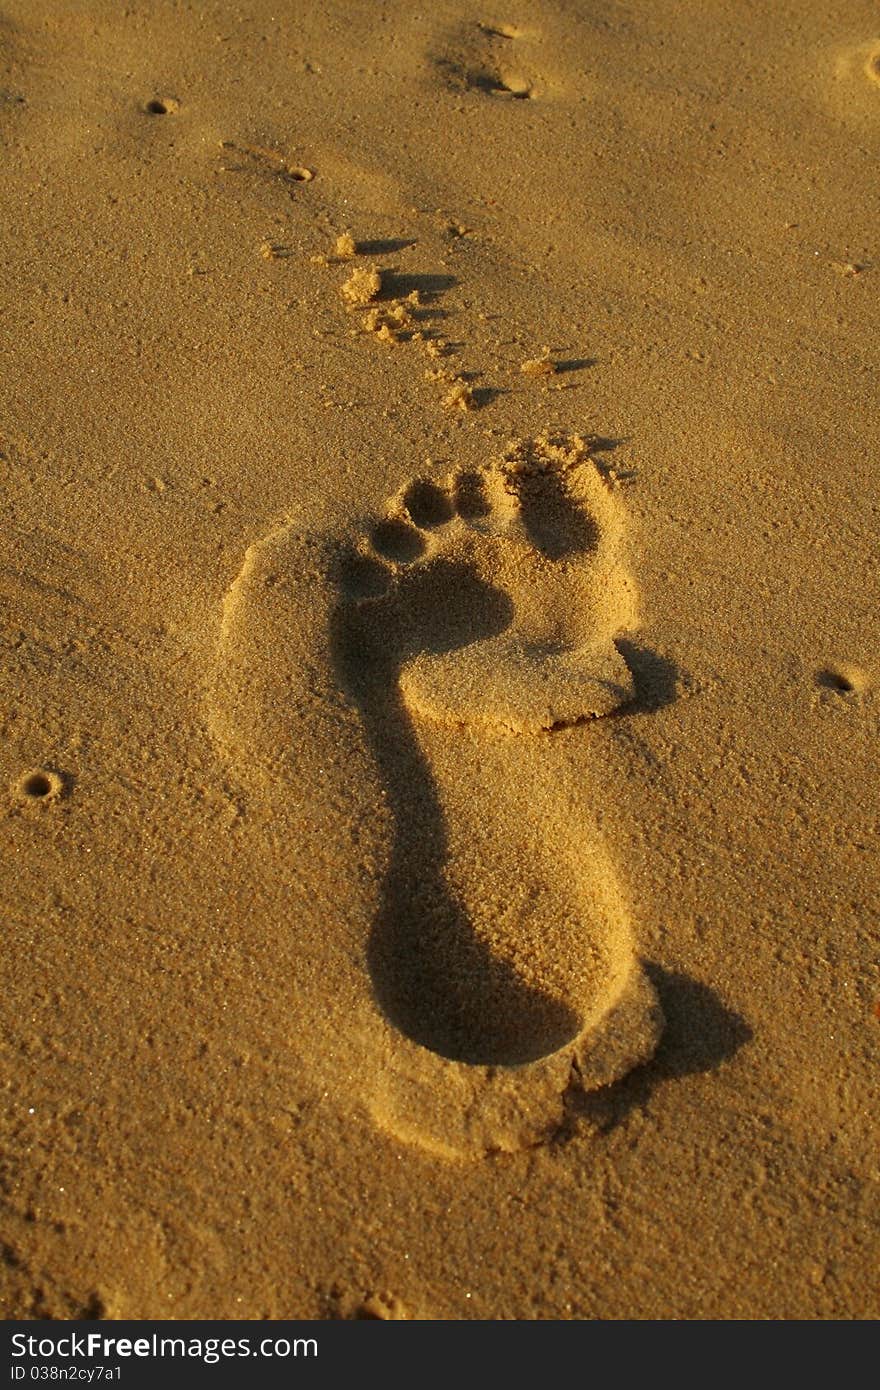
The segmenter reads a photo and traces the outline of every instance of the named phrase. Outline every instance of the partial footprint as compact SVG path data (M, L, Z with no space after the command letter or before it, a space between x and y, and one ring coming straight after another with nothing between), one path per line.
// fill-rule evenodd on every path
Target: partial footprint
M336 868L335 920L308 936L309 977L334 989L317 1000L308 1027L319 1030L325 1077L342 1103L352 1082L376 1120L397 1135L449 1154L476 1154L538 1142L558 1125L567 1088L604 1086L653 1053L660 1030L659 1007L633 950L630 928L611 865L582 805L582 789L566 785L564 755L550 732L619 710L632 696L630 675L612 640L635 621L635 595L620 556L619 507L581 443L544 440L520 447L501 462L437 485L424 480L408 485L358 543L280 533L252 552L227 606L213 705L214 727L241 766L256 770L261 788L313 800L321 851ZM343 839L371 839L359 871ZM347 794L354 821L340 829L340 799Z

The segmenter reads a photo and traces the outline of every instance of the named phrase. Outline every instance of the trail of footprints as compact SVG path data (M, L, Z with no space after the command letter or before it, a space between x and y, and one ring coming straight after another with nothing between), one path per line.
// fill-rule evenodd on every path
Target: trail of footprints
M317 533L284 525L251 548L225 603L209 716L217 738L257 797L273 807L273 824L299 826L290 873L310 865L315 921L304 907L299 944L303 980L333 979L333 990L298 989L297 1029L311 1041L318 1082L339 1103L365 1109L389 1133L444 1155L472 1156L539 1143L559 1127L568 1088L604 1086L653 1054L663 1023L656 996L633 946L631 927L612 864L577 787L566 790L566 752L549 734L623 710L633 698L632 678L614 639L637 624L637 594L627 567L620 497L579 436L547 435L515 442L481 467L410 479L371 522ZM346 268L337 292L361 329L388 343L409 342L425 353L447 409L468 411L477 403L469 378L442 361L447 347L429 328L431 293L443 277L424 277L428 298L400 277L359 261L355 239L344 231L316 264ZM498 57L516 42L515 31L484 25L467 40L488 66L460 71L481 90L530 95Z

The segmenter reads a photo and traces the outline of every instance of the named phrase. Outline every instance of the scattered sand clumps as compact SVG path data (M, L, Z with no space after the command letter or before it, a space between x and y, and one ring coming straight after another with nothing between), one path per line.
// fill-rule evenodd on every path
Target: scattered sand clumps
M355 240L350 232L346 231L337 236L334 246L334 255L337 260L349 260L356 254L357 248Z
M447 369L430 369L425 372L425 379L439 384L443 390L440 403L443 408L449 410L469 411L477 408L473 389L463 377Z
M521 365L520 371L524 375L531 378L538 378L554 374L557 370L556 363L551 359L549 347L545 347L538 358L526 360Z
M355 307L369 305L381 293L382 285L382 277L380 272L374 268L356 267L340 288L340 293L347 303Z

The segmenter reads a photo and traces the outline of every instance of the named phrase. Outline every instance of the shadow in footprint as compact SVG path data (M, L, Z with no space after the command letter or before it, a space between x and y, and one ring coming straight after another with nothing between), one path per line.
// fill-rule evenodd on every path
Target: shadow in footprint
M477 815L493 815L482 781L486 757L477 741L463 733L456 747L454 729L433 735L414 722L401 691L401 673L424 661L456 671L459 663L441 661L446 654L500 637L515 625L521 588L548 577L547 564L577 555L587 560L601 543L601 509L586 508L571 492L563 473L539 453L488 487L485 471L459 472L445 490L424 479L412 481L401 497L406 512L393 509L370 530L371 552L341 550L335 578L343 592L331 625L336 678L359 709L366 737L385 791L392 820L390 856L367 949L367 962L376 999L388 1019L413 1041L451 1060L484 1065L522 1065L557 1051L579 1034L582 1021L575 1009L537 984L528 983L481 937L485 887L458 874L483 875L497 848L489 825L475 821L469 841L455 837L466 861L450 867L450 835L433 759L451 757L459 777L476 776L472 797ZM674 697L676 672L671 663L626 641L621 647L636 674L642 708L657 708ZM512 492L529 545L505 552L508 511L502 509L491 523L500 487L508 506ZM429 537L451 520L474 531L464 552L443 554ZM479 563L480 544L514 557L515 581L510 558L495 571L492 562ZM452 703L452 717L468 723L469 710ZM494 654L478 679L492 684ZM496 905L486 913L487 934L495 929ZM572 594L563 586L559 593L577 603L577 585ZM479 701L483 692L468 687L468 699ZM494 587L494 574L503 576L504 589Z
M657 1086L664 1081L712 1071L731 1058L754 1037L747 1021L737 1012L728 1008L712 988L683 974L651 962L646 968L659 997L666 1020L666 1027L658 1049L651 1061L609 1088L587 1094L572 1092L569 1101L569 1118L576 1122L578 1116L585 1116L605 1134L626 1120L630 1113L645 1106Z
M563 479L554 473L539 474L534 480L525 479L520 489L520 500L522 521L530 541L540 553L550 560L558 560L577 554L584 554L595 550L599 537L598 527L590 514L572 506Z
M470 89L487 95L522 100L530 99L533 94L529 85L517 80L511 81L493 73L477 69L469 69L463 76L464 83Z
M398 690L401 665L422 650L438 654L505 631L512 621L512 601L454 562L437 561L427 570L409 571L389 596L364 605L340 604L333 622L333 646L338 678L359 707L369 743L387 792L394 825L392 852L368 948L368 964L377 1001L388 1019L409 1038L443 1056L469 1064L510 1065L527 1063L558 1049L577 1032L579 1019L566 1005L524 983L507 964L497 959L473 934L467 910L450 888L445 875L448 853L446 821L432 774ZM343 566L350 592L370 581L358 560Z
M532 86L521 74L503 73L495 63L490 61L480 65L462 57L434 55L433 62L436 70L447 87L454 92L473 92L490 97L523 100L531 99L534 94Z
M636 697L621 713L645 712L652 713L674 702L678 695L681 673L676 664L662 655L627 638L618 638L615 644L631 673Z

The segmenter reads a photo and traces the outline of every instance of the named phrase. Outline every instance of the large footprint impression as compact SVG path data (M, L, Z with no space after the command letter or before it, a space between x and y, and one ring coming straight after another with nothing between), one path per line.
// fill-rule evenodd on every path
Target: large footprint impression
M411 481L360 537L315 537L284 529L252 549L227 601L213 704L213 726L241 767L257 770L261 787L309 798L308 766L318 759L310 791L315 802L340 799L347 778L350 807L367 796L360 818L375 827L375 841L364 854L361 831L321 815L323 841L337 834L339 862L351 862L341 841L354 835L362 847L361 867L342 882L324 929L306 935L339 985L345 1008L305 1008L326 1079L343 1099L352 1093L392 1133L449 1155L477 1154L540 1142L559 1125L568 1088L606 1086L653 1053L662 1024L658 1003L634 950L627 912L581 787L570 784L560 730L589 723L632 702L631 676L613 640L635 624L635 592L621 558L620 506L581 441L544 439L513 447L502 460L444 481Z

